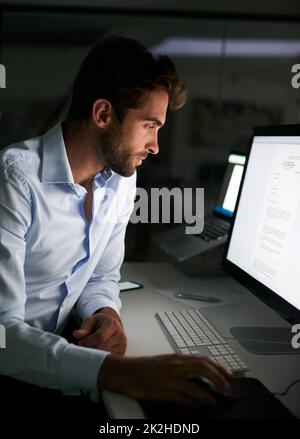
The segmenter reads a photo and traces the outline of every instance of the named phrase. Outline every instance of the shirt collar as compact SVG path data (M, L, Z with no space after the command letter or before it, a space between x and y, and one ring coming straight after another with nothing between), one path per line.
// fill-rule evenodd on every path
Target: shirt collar
M47 183L74 183L74 179L67 155L64 141L62 133L61 124L58 124L44 135L42 139L43 144L42 147L43 152L42 167L42 182Z
M42 138L42 149L43 153L42 164L42 177L41 179L43 183L68 183L75 184L70 164L68 159L63 136L61 124L58 124L45 134ZM95 179L105 185L112 176L113 172L110 168L106 167L101 171L96 174Z

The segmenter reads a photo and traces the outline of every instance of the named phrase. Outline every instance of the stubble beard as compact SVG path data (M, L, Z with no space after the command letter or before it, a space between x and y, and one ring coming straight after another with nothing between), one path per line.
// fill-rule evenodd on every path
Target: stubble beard
M135 171L135 167L133 164L133 157L128 150L129 150L123 142L123 136L122 125L116 120L113 125L108 130L101 134L101 153L107 166L120 175L124 177L130 177Z

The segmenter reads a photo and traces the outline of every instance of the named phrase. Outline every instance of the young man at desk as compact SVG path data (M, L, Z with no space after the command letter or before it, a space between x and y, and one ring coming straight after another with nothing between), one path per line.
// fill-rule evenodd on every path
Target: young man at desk
M96 46L85 59L75 80L72 100L67 120L42 136L12 145L1 152L0 217L0 248L1 260L0 283L0 322L6 329L6 348L0 350L0 371L3 390L6 384L26 382L26 391L34 390L40 404L47 402L54 388L72 396L88 392L95 402L101 390L106 389L137 398L166 399L190 405L202 404L213 405L214 400L196 385L187 380L190 376L201 375L212 381L220 390L226 390L229 376L225 370L206 358L198 358L176 354L155 357L125 358L126 338L119 315L120 305L118 282L119 270L123 260L125 231L133 207L136 183L136 169L148 155L158 153L158 131L165 123L167 107L177 110L186 102L186 91L171 60L167 57L153 58L146 48L136 41L120 37L108 37ZM81 327L72 333L76 343L69 343L63 336L63 330L72 310L81 319Z

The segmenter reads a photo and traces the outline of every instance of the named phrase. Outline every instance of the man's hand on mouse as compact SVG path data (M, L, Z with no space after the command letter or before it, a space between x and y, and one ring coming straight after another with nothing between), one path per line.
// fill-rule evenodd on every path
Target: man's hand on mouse
M189 377L197 375L203 376L213 383L217 389L225 392L229 390L228 380L232 375L222 367L205 357L199 357L180 354L171 354L149 357L129 358L112 355L108 355L104 360L100 369L98 377L98 387L100 391L104 389L124 394L130 397L138 399L166 400L187 405L197 406L202 405L213 407L216 403L215 399L209 395L195 383L189 381Z
M83 321L80 329L74 331L73 335L76 340L78 345L108 351L113 354L124 355L127 345L127 339L120 319L117 313L112 308L102 308L89 318Z

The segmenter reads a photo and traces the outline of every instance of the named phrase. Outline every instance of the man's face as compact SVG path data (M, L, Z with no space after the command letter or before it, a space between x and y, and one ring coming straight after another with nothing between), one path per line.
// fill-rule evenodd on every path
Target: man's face
M159 150L158 141L158 130L165 122L169 98L167 92L160 90L145 93L145 99L139 109L129 109L126 114L121 125L116 120L113 124L106 132L102 134L101 142L102 146L101 148L106 164L114 171L123 176L128 177L132 175L136 169L149 154L157 154Z

